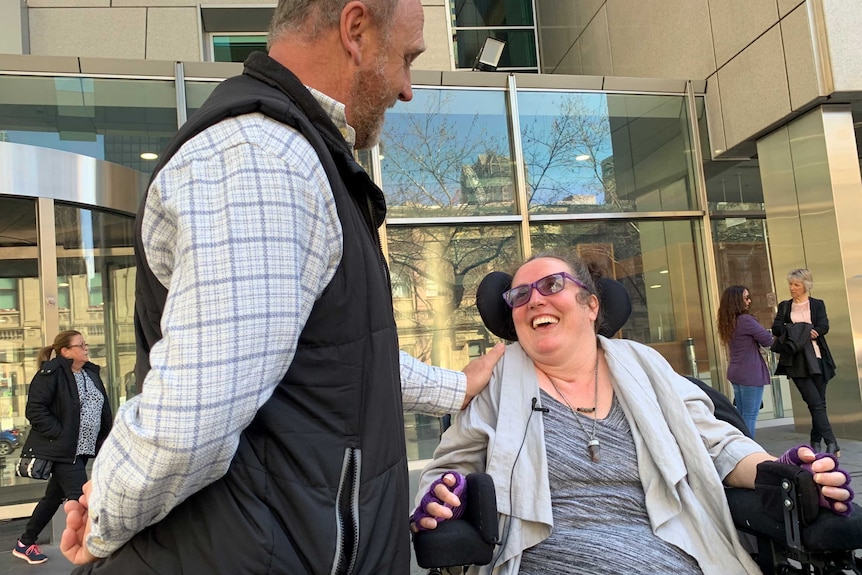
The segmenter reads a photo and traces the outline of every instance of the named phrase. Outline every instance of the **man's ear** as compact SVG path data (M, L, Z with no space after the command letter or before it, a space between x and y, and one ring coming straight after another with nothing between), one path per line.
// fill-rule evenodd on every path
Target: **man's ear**
M361 0L354 0L345 5L341 13L340 24L340 36L343 48L355 66L360 66L362 62L363 51L367 42L368 35L373 27L373 22L371 14L367 6Z

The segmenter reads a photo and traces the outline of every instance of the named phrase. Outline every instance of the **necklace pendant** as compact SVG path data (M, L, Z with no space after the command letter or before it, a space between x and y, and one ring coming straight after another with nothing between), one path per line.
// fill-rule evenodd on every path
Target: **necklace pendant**
M600 444L598 439L591 439L588 444L588 450L590 458L593 463L600 463L600 457L599 450Z

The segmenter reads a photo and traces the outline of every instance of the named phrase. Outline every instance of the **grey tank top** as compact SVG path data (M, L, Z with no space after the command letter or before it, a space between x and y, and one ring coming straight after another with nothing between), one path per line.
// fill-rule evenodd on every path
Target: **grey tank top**
M586 416L572 413L570 409L542 391L542 404L550 409L543 416L554 524L551 535L539 544L524 551L519 575L566 574L617 575L621 573L657 575L665 574L684 575L702 573L696 561L683 551L653 534L646 511L644 491L638 474L636 452L630 426L615 396L609 415L596 423L596 435L600 442L601 463L591 463L587 448L589 438L573 418L580 417L587 433L591 432L592 420Z

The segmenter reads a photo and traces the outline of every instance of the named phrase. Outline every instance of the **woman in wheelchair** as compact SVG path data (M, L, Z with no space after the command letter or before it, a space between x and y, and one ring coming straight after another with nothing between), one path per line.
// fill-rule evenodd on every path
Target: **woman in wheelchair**
M421 477L418 506L411 520L413 530L430 529L463 511L458 494L466 474L485 471L494 479L501 542L490 564L480 569L480 573L533 574L703 573L721 575L761 572L738 540L724 493L724 485L753 488L758 463L775 459L734 427L714 417L710 400L700 389L676 373L658 353L643 344L596 335L601 313L594 279L583 263L545 254L530 259L518 269L502 297L514 323L513 342L496 367L491 382L453 422ZM801 447L785 454L784 461L808 462L825 503L837 512L849 511L849 478L831 457L816 459L812 449Z

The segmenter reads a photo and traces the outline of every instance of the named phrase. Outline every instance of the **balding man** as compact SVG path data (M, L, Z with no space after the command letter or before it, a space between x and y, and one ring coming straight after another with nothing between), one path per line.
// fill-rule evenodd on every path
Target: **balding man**
M271 26L269 54L256 53L246 61L243 75L224 82L181 130L160 160L138 218L136 322L141 393L122 407L80 502L67 502L67 526L61 545L65 556L81 566L75 573L170 574L404 574L409 571L408 488L402 409L441 414L459 408L486 383L503 346L460 373L431 368L399 352L387 270L377 232L385 214L385 198L352 156L355 149L376 144L387 108L412 98L409 67L424 49L421 0L281 0Z

